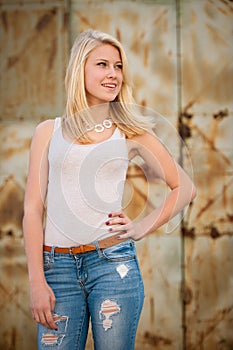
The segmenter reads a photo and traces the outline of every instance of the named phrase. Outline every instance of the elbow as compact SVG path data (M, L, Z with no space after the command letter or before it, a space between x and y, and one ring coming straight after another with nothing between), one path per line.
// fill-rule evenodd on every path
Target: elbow
M29 223L33 221L38 219L42 220L43 218L44 212L44 208L41 206L39 206L31 204L30 206L25 205L24 207L24 211L22 221L22 225L23 229Z

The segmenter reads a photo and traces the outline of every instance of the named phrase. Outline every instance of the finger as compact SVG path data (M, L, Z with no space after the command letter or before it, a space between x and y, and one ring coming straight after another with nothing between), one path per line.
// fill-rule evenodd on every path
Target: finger
M38 313L37 312L33 312L33 319L38 323L40 323L40 318Z
M111 218L112 217L117 217L117 216L122 218L127 216L125 214L123 211L118 211L114 212L109 213L109 215L107 215Z
M32 318L35 320L35 313L33 309L31 309Z
M127 232L128 230L128 226L126 225L116 225L112 226L110 229L109 227L109 232L119 232L120 235L122 232Z
M122 231L121 231L117 237L119 240L124 239L131 238L131 236L130 232L128 232L124 230Z
M57 330L58 328L54 320L54 318L52 313L50 310L46 312L45 317L47 325L47 327L52 329Z
M124 225L128 223L128 220L125 218L121 218L117 217L119 218L108 220L106 223L106 225L114 225L119 224Z
M40 312L36 314L36 322L41 324L42 325L46 327L48 327L45 317L43 312Z

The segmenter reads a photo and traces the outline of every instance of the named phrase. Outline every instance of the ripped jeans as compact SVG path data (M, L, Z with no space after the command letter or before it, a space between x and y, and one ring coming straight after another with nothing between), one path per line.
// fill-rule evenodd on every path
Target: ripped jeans
M48 349L71 350L84 350L88 332L89 321L91 318L92 332L95 350L133 350L137 328L144 300L144 289L133 240L129 239L114 246L103 249L79 254L63 254L51 252L44 252L44 269L47 282L53 290L56 298L56 303L54 313L54 318L58 327L57 332L38 324L38 350Z

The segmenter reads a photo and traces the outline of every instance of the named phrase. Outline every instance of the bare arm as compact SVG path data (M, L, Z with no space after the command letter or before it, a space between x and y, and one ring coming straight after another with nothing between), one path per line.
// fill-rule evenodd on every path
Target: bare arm
M48 151L49 143L53 128L54 121L48 120L38 125L36 129L31 143L29 167L26 189L25 193L24 208L23 226L25 249L28 263L28 268L30 287L30 301L32 314L35 320L48 327L57 328L52 317L52 313L55 303L55 298L51 289L46 282L43 269L43 229L44 203L47 191L48 175Z
M131 237L137 240L152 232L175 216L196 197L196 189L191 179L172 157L156 136L147 132L140 136L134 137L131 142L130 140L132 153L140 155L144 159L146 163L160 178L164 180L171 190L169 194L160 206L152 211L152 212L137 223L133 223L123 212L119 212L111 213L112 219L109 220L109 225L114 225L111 231L127 230L127 233L119 235L122 238Z

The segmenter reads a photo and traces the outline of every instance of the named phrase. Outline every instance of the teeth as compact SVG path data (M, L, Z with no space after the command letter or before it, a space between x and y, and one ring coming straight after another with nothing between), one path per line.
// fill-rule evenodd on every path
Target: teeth
M103 84L103 86L108 87L112 87L110 88L114 87L113 88L117 86L114 84Z

